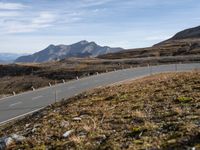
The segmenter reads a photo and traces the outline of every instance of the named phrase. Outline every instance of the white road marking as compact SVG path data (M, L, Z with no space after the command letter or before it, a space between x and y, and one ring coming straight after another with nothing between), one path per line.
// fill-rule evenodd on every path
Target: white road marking
M21 101L14 103L9 105L9 107L12 107L18 105L22 103Z
M19 115L17 116L4 121L0 122L0 125L2 125L11 121L19 118L27 115L38 111L44 108L45 107L40 107L42 108L36 109L34 110L21 115Z
M32 100L36 100L43 97L44 96L35 96L37 97L33 97Z

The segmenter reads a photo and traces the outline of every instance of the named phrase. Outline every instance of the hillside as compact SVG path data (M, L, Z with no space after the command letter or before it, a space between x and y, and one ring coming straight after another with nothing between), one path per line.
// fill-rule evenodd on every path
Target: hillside
M178 33L173 37L172 36L172 40L185 39L189 39L200 38L200 26L196 27L188 29L187 29Z
M103 47L98 45L94 42L82 41L79 42L71 45L50 45L46 48L43 50L38 52L31 55L25 56L20 57L15 60L16 64L18 62L41 62L39 63L44 62L58 60L66 58L75 57L81 58L88 57L95 57L99 55L116 52L123 50L122 48L112 48L107 46L103 46Z
M178 33L173 37L172 38L157 44L151 47L145 48L135 49L131 49L115 53L111 54L105 54L98 57L98 58L109 59L113 59L132 58L137 58L150 57L177 56L199 55L200 55L200 27L195 27L197 28L193 28L182 31Z
M8 149L89 149L147 149L175 149L179 150L200 148L200 113L199 109L200 103L200 72L192 72L190 73L172 73L156 75L118 85L83 93L71 99L57 103L23 119L5 125L0 128L0 137L17 137L18 141L10 141Z

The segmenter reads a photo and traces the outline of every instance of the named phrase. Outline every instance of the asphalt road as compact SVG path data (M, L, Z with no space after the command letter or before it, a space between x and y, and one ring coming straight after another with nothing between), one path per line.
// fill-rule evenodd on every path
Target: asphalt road
M0 124L4 123L11 120L25 115L38 110L46 106L55 102L55 99L60 100L64 98L68 98L87 90L102 86L113 84L121 81L147 76L156 73L166 72L183 71L190 71L196 69L200 69L200 63L193 63L191 64L179 64L165 65L146 67L133 68L115 71L107 73L97 75L76 80L50 87L40 89L33 91L27 92L14 96L5 98L0 100Z

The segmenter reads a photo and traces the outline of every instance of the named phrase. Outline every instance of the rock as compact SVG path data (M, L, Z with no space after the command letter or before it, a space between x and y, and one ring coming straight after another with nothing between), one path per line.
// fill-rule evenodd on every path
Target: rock
M74 131L73 129L71 130L70 130L64 133L63 136L65 138L69 137Z
M19 142L21 142L25 140L26 138L23 136L15 134L11 135L11 137L14 141Z
M0 141L0 150L5 150L6 148L6 143L4 138L1 138Z
M4 150L15 141L10 137L2 137L4 138L0 138L0 150Z
M81 121L83 119L79 117L76 117L71 120L76 121Z

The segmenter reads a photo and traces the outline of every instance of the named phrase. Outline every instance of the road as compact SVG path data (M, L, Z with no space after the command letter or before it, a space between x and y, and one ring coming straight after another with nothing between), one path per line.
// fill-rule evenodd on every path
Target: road
M55 102L55 99L60 100L64 98L69 98L84 91L98 87L113 84L122 81L151 75L152 74L164 72L185 71L190 71L194 69L200 69L200 63L193 63L191 64L177 64L165 65L145 67L132 68L105 73L76 80L61 84L56 85L51 87L42 88L34 91L25 92L25 93L14 96L8 97L0 100L0 124L7 122L38 110Z

